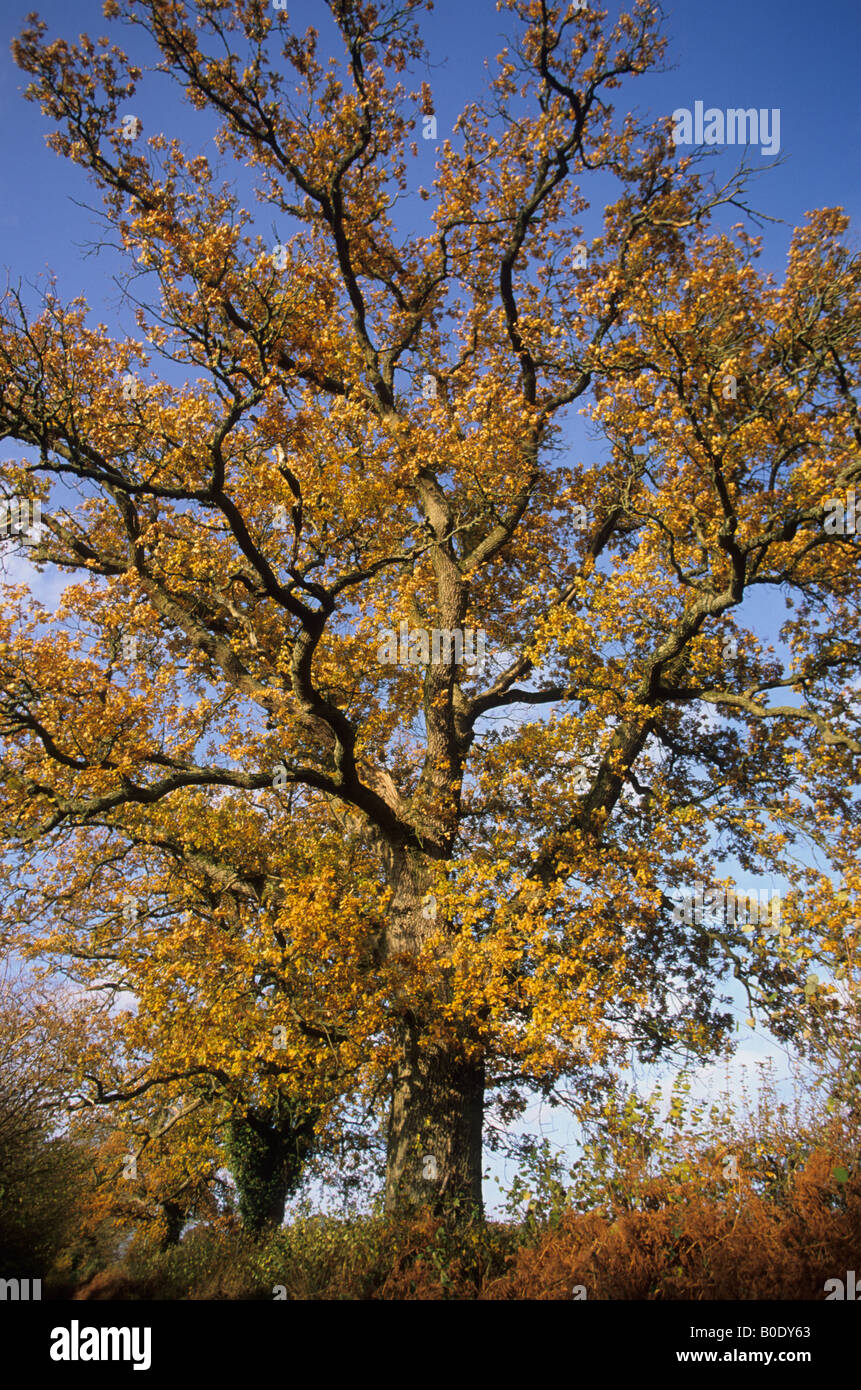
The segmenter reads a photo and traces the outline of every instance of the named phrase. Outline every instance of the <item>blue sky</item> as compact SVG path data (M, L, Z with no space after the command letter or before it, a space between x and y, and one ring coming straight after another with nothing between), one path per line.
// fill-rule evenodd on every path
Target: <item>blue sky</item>
M859 197L857 152L861 144L857 65L861 16L856 0L832 0L819 8L800 0L721 0L720 4L686 0L665 3L668 71L643 77L620 89L617 98L657 117L702 100L706 106L781 109L781 165L758 183L760 207L789 224L765 230L770 265L779 270L791 228L814 206L840 205L857 218ZM84 293L108 313L113 295L100 258L82 258L82 246L98 238L98 224L81 203L98 204L98 195L82 175L44 147L45 121L36 107L21 96L25 80L8 51L35 0L0 4L0 115L6 135L0 150L0 265L28 279L53 268L63 294ZM497 13L494 0L439 0L423 22L432 63L429 75L442 136L449 132L463 103L482 91L485 61L499 52L513 27L510 15ZM181 105L163 78L145 76L135 105L147 131L168 129L205 148L211 132L206 120ZM37 9L54 37L109 33L116 43L138 45L139 37L103 20L98 0L45 0ZM329 17L321 0L303 0L289 9L291 23L302 28L311 21L326 31ZM419 152L430 174L432 146ZM728 149L723 156L729 171L737 152ZM621 8L610 0L611 13Z
M634 103L642 116L668 116L679 106L779 108L781 123L780 165L757 180L753 202L781 223L764 225L764 267L780 276L791 231L815 207L840 205L853 217L855 245L859 211L858 150L861 145L857 67L861 22L857 0L831 0L828 5L812 6L804 0L723 0L717 5L694 0L667 0L665 30L669 40L665 71L627 83L615 94L620 107ZM60 298L87 297L96 318L118 328L111 256L84 255L87 246L100 238L103 229L91 209L99 207L100 195L81 173L45 147L47 124L37 107L22 98L26 77L16 67L8 49L35 0L3 1L0 10L0 115L6 135L0 150L0 273L32 282L49 271L57 272ZM463 103L482 94L486 59L493 59L514 27L510 15L497 13L494 0L437 0L433 13L422 20L432 65L428 74L442 138L449 134ZM145 74L131 109L142 118L145 135L161 129L215 155L208 118L190 112L164 78ZM137 54L141 35L102 20L101 4L88 0L49 0L38 7L52 37L107 34ZM291 22L300 29L313 22L325 32L330 25L323 0L304 0L290 7ZM433 146L419 142L418 183L432 180ZM745 1055L750 1058L773 1051L766 1038L746 1029ZM739 150L727 148L718 157L727 174L736 166ZM53 588L42 578L39 592L46 598ZM576 432L577 446L596 448ZM270 225L265 212L259 223L262 232ZM611 14L621 8L610 0Z

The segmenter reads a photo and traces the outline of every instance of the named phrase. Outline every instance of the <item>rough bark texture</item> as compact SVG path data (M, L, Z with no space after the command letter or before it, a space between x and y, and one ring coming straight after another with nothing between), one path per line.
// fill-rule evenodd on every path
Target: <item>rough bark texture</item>
M456 1207L465 1213L482 1209L482 1124L484 1093L484 1067L480 1062L472 1063L446 1049L422 1046L418 1028L405 1028L402 1054L395 1071L387 1147L386 1210L404 1212L427 1204L437 1211Z
M387 1146L386 1209L401 1213L427 1205L438 1211L456 1209L466 1213L482 1208L482 1125L484 1101L484 1061L466 1050L467 1039L453 1039L446 1043L429 1040L427 1021L406 997L401 1001L402 1013L400 1054L394 1071ZM430 938L442 931L444 953L447 927L428 896L433 882L433 863L425 856L406 851L391 858L388 867L394 892L386 939L386 953L390 957L414 958Z

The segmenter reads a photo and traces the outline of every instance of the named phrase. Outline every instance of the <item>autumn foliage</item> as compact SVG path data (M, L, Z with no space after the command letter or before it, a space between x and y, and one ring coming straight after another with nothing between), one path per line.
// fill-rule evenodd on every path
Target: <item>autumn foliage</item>
M590 1183L589 1210L577 1210L570 1196L554 1207L549 1187L525 1221L451 1222L427 1212L410 1222L377 1216L346 1220L321 1215L295 1219L260 1245L233 1228L200 1227L166 1253L141 1247L124 1263L105 1269L76 1290L81 1299L170 1298L498 1300L688 1300L825 1299L827 1282L856 1267L861 1229L861 1199L856 1162L850 1160L851 1175L842 1163L856 1151L858 1136L829 1123L805 1138L777 1112L745 1132L750 1150L731 1183L726 1180L725 1156L695 1143L686 1123L675 1129L670 1118L661 1131L669 1146L659 1167L648 1177L642 1168L641 1127L614 1130L621 1171L607 1184L594 1164L582 1165L580 1181ZM743 1148L742 1131L734 1139Z
M102 1156L117 1168L127 1133L141 1164L141 1211L204 1209L226 1137L256 1116L286 1116L285 1154L313 1115L314 1144L335 1149L368 1130L385 1138L388 1213L479 1209L486 1135L562 1085L595 1100L631 1059L707 1059L731 1041L730 978L778 1038L812 1047L859 982L859 544L827 523L834 500L859 483L859 271L841 208L815 209L793 235L781 276L760 269L746 167L721 183L705 159L674 147L668 116L644 122L617 100L663 57L657 5L639 0L617 19L572 5L503 0L512 34L489 83L439 141L432 189L416 192L416 132L433 109L415 0L329 0L326 33L294 31L260 0L186 6L182 0L107 0L105 17L131 41L52 38L34 17L14 47L54 149L100 190L133 337L96 322L84 298L9 286L0 311L2 490L42 502L42 531L28 558L66 584L53 608L22 582L7 586L0 621L0 827L10 848L3 876L3 939L104 1002L73 1066L76 1104L110 1115L117 1131ZM780 931L684 916L676 900L700 880L719 885L728 855L750 875L784 882ZM173 82L210 129L235 181L171 129L139 131L125 119L144 83ZM377 660L381 631L483 631L488 666L426 659L420 639L404 665ZM690 1251L719 1240L725 1218L693 1205ZM614 1270L635 1226L606 1228ZM568 433L577 422L590 431L580 459ZM156 59L147 72L132 51L139 38ZM658 1276L647 1252L635 1286ZM647 1217L664 1251L670 1226ZM276 245L255 205L277 219Z

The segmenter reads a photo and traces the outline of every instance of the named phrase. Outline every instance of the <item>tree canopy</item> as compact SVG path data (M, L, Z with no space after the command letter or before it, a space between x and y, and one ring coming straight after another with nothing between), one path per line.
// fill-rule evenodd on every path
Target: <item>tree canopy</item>
M19 448L2 460L3 495L41 501L40 537L26 549L35 566L69 578L53 611L9 585L0 630L7 933L118 998L119 1071L109 1078L82 1064L81 1083L105 1103L164 1086L213 1087L236 1111L292 1104L326 1122L353 1102L387 1111L387 1205L481 1198L482 1129L564 1078L594 1088L630 1056L712 1055L734 1026L722 983L733 972L782 1038L805 1023L811 960L856 969L858 870L858 543L841 518L859 479L859 269L841 208L819 209L795 233L781 280L760 270L745 166L721 185L704 156L675 147L669 116L648 122L616 106L616 95L663 58L657 5L638 0L619 18L548 0L503 0L512 35L486 90L438 141L434 187L415 196L416 139L437 117L423 66L419 0L327 0L333 50L259 1L108 0L103 12L158 54L151 70L107 39L54 40L35 16L14 49L59 155L81 167L103 194L103 218L128 270L120 286L139 336L119 336L50 285L36 310L13 284L0 311L0 433ZM777 932L677 911L677 896L717 882L727 854L752 875L779 875L791 884ZM160 74L206 116L234 180L171 133L139 129L133 97ZM594 462L575 459L565 432L578 411L589 429ZM277 238L237 185L251 179ZM470 662L467 635L482 634L487 659ZM821 856L815 873L799 850L807 835ZM394 633L398 660L380 659Z

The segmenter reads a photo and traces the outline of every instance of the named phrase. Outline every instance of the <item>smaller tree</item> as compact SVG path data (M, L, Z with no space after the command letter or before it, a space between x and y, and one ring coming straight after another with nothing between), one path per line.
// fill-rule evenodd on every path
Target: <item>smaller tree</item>
M79 1124L88 1133L97 1179L82 1225L88 1245L111 1251L114 1259L124 1247L131 1231L164 1249L178 1243L187 1221L195 1219L213 1221L221 1210L218 1201L220 1152L213 1122L213 1107L205 1104L200 1096L160 1097L148 1094L131 1105L116 1105L85 1114Z
M249 1107L228 1122L226 1146L230 1171L237 1185L240 1216L245 1227L255 1233L280 1225L283 1219L286 1199L299 1187L305 1158L311 1148L318 1112L295 1104L280 1096L269 1106Z
M51 995L23 973L15 973L9 966L0 979L0 1277L44 1278L71 1231L87 1179L87 1153L64 1132L65 1097L64 1084L66 1056L80 1030L80 1016L55 993Z

